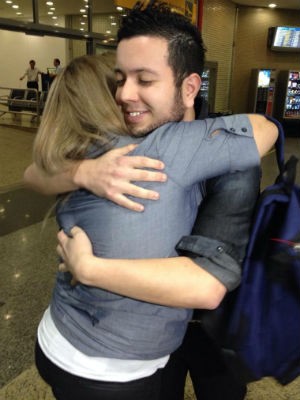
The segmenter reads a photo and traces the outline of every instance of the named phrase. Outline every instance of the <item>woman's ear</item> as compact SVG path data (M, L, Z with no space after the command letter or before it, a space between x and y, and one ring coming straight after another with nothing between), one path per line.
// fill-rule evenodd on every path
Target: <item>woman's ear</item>
M194 100L198 93L200 89L201 85L201 77L196 73L192 73L183 80L182 87L182 96L183 102L186 108L190 108L194 106Z

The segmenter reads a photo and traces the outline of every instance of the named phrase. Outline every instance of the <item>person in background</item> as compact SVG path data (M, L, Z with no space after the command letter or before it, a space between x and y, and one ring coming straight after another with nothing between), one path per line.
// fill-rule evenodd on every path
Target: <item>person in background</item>
M35 59L34 61L33 59L29 61L29 68L27 68L23 76L20 77L20 80L23 80L27 75L27 88L35 89L38 90L39 88L38 79L38 75L43 73L35 66L36 64Z
M56 58L54 58L53 62L54 68L55 66L55 71L54 71L50 73L49 74L50 77L54 79L62 70L63 68L61 65L60 59Z
M158 9L152 10L153 4L141 11L138 7L131 14L127 22L134 21L132 28L133 36L128 38L119 36L119 44L117 52L117 78L119 86L116 99L122 106L128 126L135 132L145 133L157 123L158 113L162 113L160 120L166 121L166 110L155 105L155 100L147 95L147 88L154 89L153 93L162 98L166 107L174 97L180 105L179 97L174 96L178 88L187 89L174 81L178 74L175 66L186 70L184 82L188 82L191 71L188 67L189 57L185 62L184 51L196 51L189 36L189 46L185 46L184 37L185 28L187 28L186 36L190 35L192 29L189 23L182 24L182 16L173 16L163 8L159 8L162 19L157 16ZM235 257L234 247L238 242L233 234L224 237L225 232L218 229L213 220L208 221L211 225L211 235L207 237L195 236L190 240L199 242L198 246L194 246L194 256L196 263L185 258L154 260L127 260L130 264L130 269L120 269L113 279L107 279L105 289L114 292L119 292L124 295L153 303L183 307L208 307L209 302L214 302L215 290L216 285L222 288L217 304L225 293L238 285L240 276L240 259ZM135 210L145 209L145 204L141 207L123 195L128 193L145 198L156 199L157 193L144 187L140 189L131 184L130 180L163 180L164 176L156 173L152 174L148 171L138 171L136 167L161 167L160 163L141 157L124 157L130 148L114 150L98 159L73 164L72 168L54 176L39 175L35 165L27 170L27 181L31 181L34 187L46 186L43 191L62 192L73 190L79 185L89 187L83 170L92 172L92 165L101 165L99 178L103 177L102 188L95 191L123 205ZM169 42L157 34L161 25L166 24L180 40L180 52L172 52L173 57L176 53L184 61L182 66L175 57L168 65L165 44ZM247 240L248 212L252 205L251 198L245 205L247 212L240 210L241 215L246 215L244 240ZM113 192L107 181L107 174L120 183L121 187ZM143 31L144 27L135 23L141 20L144 14L153 30ZM130 102L124 98L132 89L131 95L140 109L129 107ZM232 199L225 195L222 205L225 211ZM215 190L222 194L222 185L215 185ZM157 17L158 25L151 19L152 11ZM136 64L136 68L127 68L126 62ZM93 285L103 287L103 283L96 282L91 278ZM162 86L163 81L170 84L167 91ZM74 276L84 281L78 270ZM237 191L233 190L226 195L235 195ZM114 272L114 268L109 268L106 273ZM88 180L94 176L94 172L89 174ZM62 239L67 245L68 241L63 235ZM93 189L98 185L94 183L89 189ZM194 59L198 65L197 52ZM198 362L207 363L207 358ZM191 253L191 246L187 246L187 250ZM167 118L174 118L172 112ZM206 296L208 303L202 302ZM181 22L180 29L176 22ZM86 180L84 185L79 180ZM162 80L160 73L166 78ZM76 231L74 242L78 236ZM180 248L184 250L184 242ZM197 74L202 75L196 68ZM203 348L207 345L204 340ZM226 177L223 181L225 187ZM119 259L118 264L123 265ZM125 279L123 273L128 275ZM141 57L141 52L146 57ZM152 73L156 78L152 79ZM170 82L170 76L174 76ZM110 170L111 165L114 171Z

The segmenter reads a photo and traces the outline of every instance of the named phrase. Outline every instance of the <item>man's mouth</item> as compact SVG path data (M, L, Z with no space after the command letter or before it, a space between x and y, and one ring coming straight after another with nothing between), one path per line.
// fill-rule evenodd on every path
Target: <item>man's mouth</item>
M130 124L137 124L141 123L144 119L144 117L147 112L148 111L124 111L124 113L125 121Z
M144 112L136 111L134 112L128 112L128 113L131 117L135 117L140 115Z

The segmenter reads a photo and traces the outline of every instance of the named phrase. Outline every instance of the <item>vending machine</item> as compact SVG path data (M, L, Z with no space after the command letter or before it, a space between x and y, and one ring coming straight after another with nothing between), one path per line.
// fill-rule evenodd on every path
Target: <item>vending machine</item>
M274 98L275 94L276 74L276 69L251 69L251 77L249 91L249 99L248 110L251 114L253 112L255 113L271 115L273 114Z
M280 119L295 120L300 119L300 70L291 70L287 71L280 71L278 75L278 83L276 107L276 117Z
M206 101L208 107L208 111L212 114L215 110L215 101L216 87L217 73L217 69L218 65L217 62L208 61L206 62L205 63L203 73L201 77L202 82L201 85L200 94L202 98Z

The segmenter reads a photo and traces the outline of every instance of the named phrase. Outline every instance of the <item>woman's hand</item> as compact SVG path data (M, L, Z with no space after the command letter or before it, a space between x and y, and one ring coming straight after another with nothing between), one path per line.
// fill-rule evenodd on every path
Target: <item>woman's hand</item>
M73 279L71 283L75 284L77 280L84 284L88 279L91 268L91 262L94 256L93 257L92 245L88 237L84 231L76 226L71 229L70 234L71 236L66 235L62 230L58 233L57 237L59 243L57 247L57 251L58 255L62 258L63 262L59 266L59 270L63 272L69 271L73 275Z

